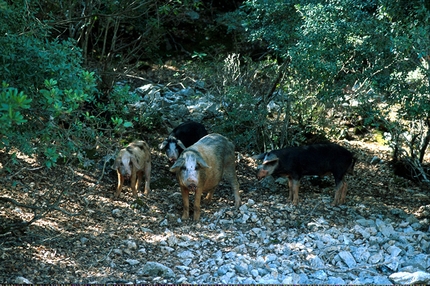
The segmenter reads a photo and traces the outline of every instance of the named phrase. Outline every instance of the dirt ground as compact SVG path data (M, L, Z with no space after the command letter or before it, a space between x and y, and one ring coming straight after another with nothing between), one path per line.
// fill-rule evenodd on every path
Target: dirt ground
M59 283L72 282L89 283L93 282L106 283L114 281L133 281L135 276L121 255L111 252L127 240L133 239L145 249L144 253L138 252L129 254L143 261L163 261L171 267L175 265L174 259L157 250L157 236L165 231L167 222L171 231L186 233L195 232L205 222L204 217L209 217L221 207L233 206L233 198L228 185L223 183L217 189L212 204L202 207L202 221L198 223L191 221L178 221L182 212L182 200L174 175L169 172L166 158L158 149L158 138L148 142L152 150L152 164L151 193L149 198L142 197L142 189L140 199L134 201L129 188L125 188L120 198L114 201L113 196L116 185L116 174L107 166L97 162L91 169L82 169L75 166L57 166L51 169L39 165L34 159L18 154L16 165L10 163L8 154L0 153L0 219L0 283L18 283L17 277L23 277L33 283ZM416 213L418 218L424 207L430 203L430 198L427 186L419 184L394 176L388 165L388 149L371 142L345 141L340 144L353 151L358 159L354 174L347 177L349 188L346 206L358 204L365 201L373 213L389 214L394 209L401 209L408 213ZM303 180L300 192L300 202L293 220L285 221L292 227L299 227L305 223L322 215L332 224L342 225L346 222L339 213L329 214L319 198L323 195L333 197L333 179L329 177L325 180L314 183L310 177ZM281 195L278 203L288 204L286 187L278 184L275 189L267 190L255 178L256 163L248 154L238 154L237 171L240 183L242 203L251 199L258 202L271 200L273 194ZM384 161L377 164L369 164L375 155ZM21 227L35 218L39 218L26 227ZM118 266L114 267L106 261L115 261ZM319 203L310 206L311 200ZM11 171L5 172L5 166Z

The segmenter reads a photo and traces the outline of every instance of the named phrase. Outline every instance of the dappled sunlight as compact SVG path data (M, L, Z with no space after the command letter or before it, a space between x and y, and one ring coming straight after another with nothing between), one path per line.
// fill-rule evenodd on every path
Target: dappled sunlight
M18 150L13 150L8 153L12 154L12 153L16 154L16 158L23 161L24 162L31 165L37 164L37 161L35 157L34 156L30 156L23 153Z
M358 158L353 175L347 175L348 190L345 206L335 207L330 206L334 196L334 181L331 175L315 186L310 178L303 178L299 194L300 200L298 206L293 206L288 200L287 186L276 183L269 189L263 187L256 177L257 162L249 155L237 153L237 173L240 184L240 193L245 212L233 208L233 197L229 184L223 180L215 192L212 203L201 205L202 217L200 221L182 220L182 198L176 179L169 171L166 157L155 149L153 160L153 183L149 197L144 196L141 188L138 201L133 198L129 185L125 186L119 199L113 199L116 182L116 173L104 174L102 182L96 183L101 176L100 169L86 170L68 166L59 166L51 170L48 177L45 169L22 170L17 177L2 186L3 196L13 198L22 203L35 204L42 209L54 203L58 195L65 190L58 208L69 213L83 213L73 217L54 208L42 218L34 222L20 237L28 247L21 247L10 239L7 250L0 254L19 263L21 257L31 257L37 270L21 267L20 275L31 278L34 283L46 281L47 273L54 273L50 281L63 282L70 281L65 277L78 277L84 283L116 281L124 279L128 281L147 281L139 272L148 260L159 262L175 270L194 269L195 276L203 271L198 266L202 257L216 261L222 257L239 257L250 263L265 263L276 255L305 251L309 243L294 240L306 227L311 228L321 227L331 230L337 227L346 228L350 226L351 214L357 213L363 216L372 216L376 209L381 214L389 214L398 208L419 217L423 211L417 201L430 201L427 194L415 184L393 176L387 164L390 153L389 149L376 143L353 141L338 142L353 152ZM35 216L32 210L6 203L0 210L0 219L3 224L15 221L29 221ZM295 256L288 259L314 259L311 252L308 256ZM218 268L215 264L207 270L215 274ZM194 194L190 194L191 216L194 199ZM370 163L375 156L382 160L377 164ZM265 252L270 245L272 254Z
M45 264L48 264L55 265L63 269L67 267L76 267L78 266L76 262L63 254L58 253L56 249L49 248L43 245L36 245L38 246L34 246L30 247L33 253L33 259Z

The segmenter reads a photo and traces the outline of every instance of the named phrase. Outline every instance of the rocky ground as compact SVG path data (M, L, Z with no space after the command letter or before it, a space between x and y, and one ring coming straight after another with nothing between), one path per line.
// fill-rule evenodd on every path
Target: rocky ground
M218 187L211 204L202 206L202 216L199 222L181 221L182 199L174 175L169 172L166 157L156 148L166 134L143 136L151 147L153 164L150 196L133 199L129 188L125 188L120 198L114 201L113 196L116 185L116 175L110 168L112 162L98 161L90 168L82 169L75 165L59 166L49 169L41 166L33 159L18 153L14 160L0 149L0 283L198 283L371 284L391 284L430 283L430 197L428 185L414 183L394 175L388 165L388 149L363 138L338 142L355 153L358 159L354 175L348 175L349 190L346 205L332 207L334 183L331 176L324 179L306 178L302 181L299 206L294 206L286 200L288 192L284 182L271 178L258 182L255 177L256 163L249 154L237 153L237 171L241 187L242 206L236 211L230 187L224 182ZM136 89L144 95L144 105L163 111L163 120L176 126L175 117L182 118L192 113L195 120L200 121L208 114L216 117L218 108L209 94L195 93L202 88L186 88L176 91L163 86L149 84ZM115 156L116 149L109 147L97 151L100 159Z
M116 200L112 199L117 176L101 163L91 171L72 166L58 166L49 170L22 155L17 157L17 164L7 163L5 154L0 153L0 167L11 171L0 173L0 266L0 283L202 283L375 284L430 282L430 237L429 233L430 201L428 186L416 184L392 175L387 163L387 150L375 144L356 141L339 142L358 156L355 174L347 177L349 188L346 205L332 207L330 204L334 196L332 177L320 180L307 178L302 181L299 206L295 207L288 202L286 186L269 179L259 183L255 178L255 163L248 154L239 154L237 171L241 186L242 205L239 210L233 208L233 195L225 182L218 187L211 204L202 206L202 217L199 222L181 221L182 201L176 179L168 170L167 160L156 148L161 138L148 141L153 152L152 192L148 198L133 199L129 189L124 190L122 197ZM41 217L26 228L14 228L17 224L31 220L36 215ZM376 157L383 160L370 163Z

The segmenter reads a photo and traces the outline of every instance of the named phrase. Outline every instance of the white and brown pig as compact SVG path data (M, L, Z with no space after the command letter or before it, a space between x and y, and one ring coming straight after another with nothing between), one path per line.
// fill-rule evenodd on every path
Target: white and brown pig
M113 169L117 170L118 178L118 183L115 198L119 197L125 179L131 179L131 188L133 192L133 196L137 199L137 191L144 175L146 180L144 194L148 196L150 189L151 158L149 145L145 141L139 140L131 143L125 148L120 150L112 167Z
M240 205L239 186L236 174L234 148L233 143L223 136L219 134L214 133L205 136L191 146L184 150L178 159L170 169L170 171L176 174L181 190L183 202L183 212L182 219L189 219L189 191L195 192L194 209L194 220L198 221L200 217L200 204L202 193L208 192L204 202L210 202L215 190L222 178L225 178L230 184L232 188L235 200L235 206L237 209Z

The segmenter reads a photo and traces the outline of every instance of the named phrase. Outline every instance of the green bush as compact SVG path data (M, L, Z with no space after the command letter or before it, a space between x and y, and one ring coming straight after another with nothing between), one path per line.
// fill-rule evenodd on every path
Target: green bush
M11 88L4 84L0 101L2 114L1 141L1 147L18 150L26 154L38 156L49 167L54 165L61 158L67 161L78 156L82 145L94 144L97 132L88 123L89 116L85 116L85 106L94 101L97 94L96 79L95 74L84 70L81 65L81 54L72 41L54 41L40 40L36 37L28 37L24 35L8 35L0 39L0 45L3 49L0 59L4 64L0 66L0 76Z
M364 130L369 130L383 124L390 135L386 138L394 149L394 158L398 152L422 162L430 141L429 99L430 59L428 55L429 40L430 6L426 1L412 0L406 6L403 2L389 1L362 1L346 0L324 1L296 1L270 0L268 1L244 1L240 9L223 17L224 23L231 29L246 35L251 47L264 47L272 56L280 58L287 66L285 74L276 89L282 90L287 108L283 109L286 120L284 125L274 126L280 130L287 124L289 128L295 126L302 130L320 131L337 137L345 126L338 126L358 117L359 122L349 122L358 125ZM276 131L272 137L278 141Z
M11 88L5 83L3 83L0 92L0 148L10 145L13 130L16 125L20 125L26 123L27 121L22 114L21 110L25 110L30 108L30 104L32 100L27 97L22 91L20 92L15 88Z
M3 80L12 86L23 91L30 96L37 93L40 89L44 88L44 82L48 79L56 79L59 89L67 89L82 90L86 92L93 92L85 89L92 88L83 82L81 77L84 70L81 65L82 63L82 55L80 49L76 47L74 41L70 40L64 41L50 41L32 36L20 35L8 35L0 38L0 45L2 48L2 53L0 53L0 60L3 64L0 67L0 74Z

